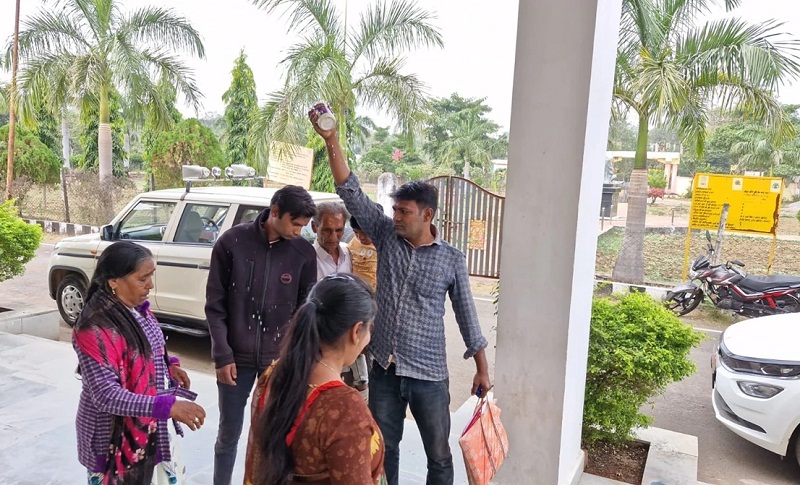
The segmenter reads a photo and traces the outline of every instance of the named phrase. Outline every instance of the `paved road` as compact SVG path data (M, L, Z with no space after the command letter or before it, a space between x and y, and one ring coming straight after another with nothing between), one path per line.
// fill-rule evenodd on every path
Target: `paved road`
M654 426L699 436L699 479L710 484L743 485L784 485L800 483L800 468L790 460L784 460L738 437L716 421L710 402L710 381L709 358L718 333L709 333L710 338L691 353L698 367L698 372L681 382L671 385L664 394L655 399L654 406L646 411L655 418ZM37 257L28 264L26 274L16 279L0 283L0 306L23 302L55 308L55 303L49 298L46 282L46 267L52 247L43 245L37 253ZM463 346L451 312L447 314L447 343L451 376L452 409L454 410L468 398L474 369L472 362L462 360ZM187 367L202 372L213 373L213 367L210 357L210 344L208 338L198 338L168 332L168 344L172 352L181 357ZM495 320L491 302L487 299L479 299L476 303L484 332L491 339L488 354L490 363L494 364ZM701 327L713 328L716 324L694 320L692 324ZM69 341L69 329L62 323L62 340Z

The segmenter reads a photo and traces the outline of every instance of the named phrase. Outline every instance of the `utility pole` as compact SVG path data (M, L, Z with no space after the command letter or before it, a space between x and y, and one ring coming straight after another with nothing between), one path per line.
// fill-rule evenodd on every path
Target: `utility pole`
M14 167L15 124L16 122L15 112L16 108L17 83L19 36L20 0L16 0L16 8L12 60L12 76L9 99L9 124L8 149L6 187L6 200L12 199L12 190Z

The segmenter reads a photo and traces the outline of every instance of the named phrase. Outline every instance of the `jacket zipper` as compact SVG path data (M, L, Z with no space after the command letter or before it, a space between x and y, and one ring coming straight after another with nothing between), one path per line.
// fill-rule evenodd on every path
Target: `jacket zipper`
M249 274L247 284L246 291L248 294L251 290L252 285L253 281L254 271L255 261L253 260L247 260L247 261L249 265Z
M261 341L263 337L263 328L265 324L264 320L265 318L265 311L264 311L266 302L267 288L269 278L271 251L271 246L270 244L265 263L263 287L262 292L261 303L259 309L259 318L256 330L254 361L257 369L260 367L260 355Z

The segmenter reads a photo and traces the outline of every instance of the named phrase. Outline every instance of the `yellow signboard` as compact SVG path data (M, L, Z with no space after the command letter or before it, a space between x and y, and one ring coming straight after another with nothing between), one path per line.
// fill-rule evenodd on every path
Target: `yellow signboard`
M469 228L468 249L477 250L485 250L486 232L486 224L484 220L471 219L469 222Z
M695 175L693 186L690 222L691 229L716 230L719 225L723 204L730 204L725 230L736 232L771 234L776 234L779 217L783 186L781 178L712 174L703 174Z

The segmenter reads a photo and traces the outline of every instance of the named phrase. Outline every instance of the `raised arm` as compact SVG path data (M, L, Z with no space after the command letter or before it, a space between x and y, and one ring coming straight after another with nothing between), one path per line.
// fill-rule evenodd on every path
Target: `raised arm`
M375 241L379 248L387 237L394 237L394 225L392 219L386 216L373 201L368 198L361 188L357 177L351 173L338 138L336 130L322 130L317 124L318 115L314 109L308 115L316 131L325 141L331 168L337 188L337 193L343 200L348 210L356 219L364 231Z
M335 129L329 130L324 130L319 127L317 123L319 115L313 108L309 113L309 117L315 130L322 137L326 144L326 148L329 156L329 161L334 179L337 186L343 185L351 173L338 138L338 134Z

